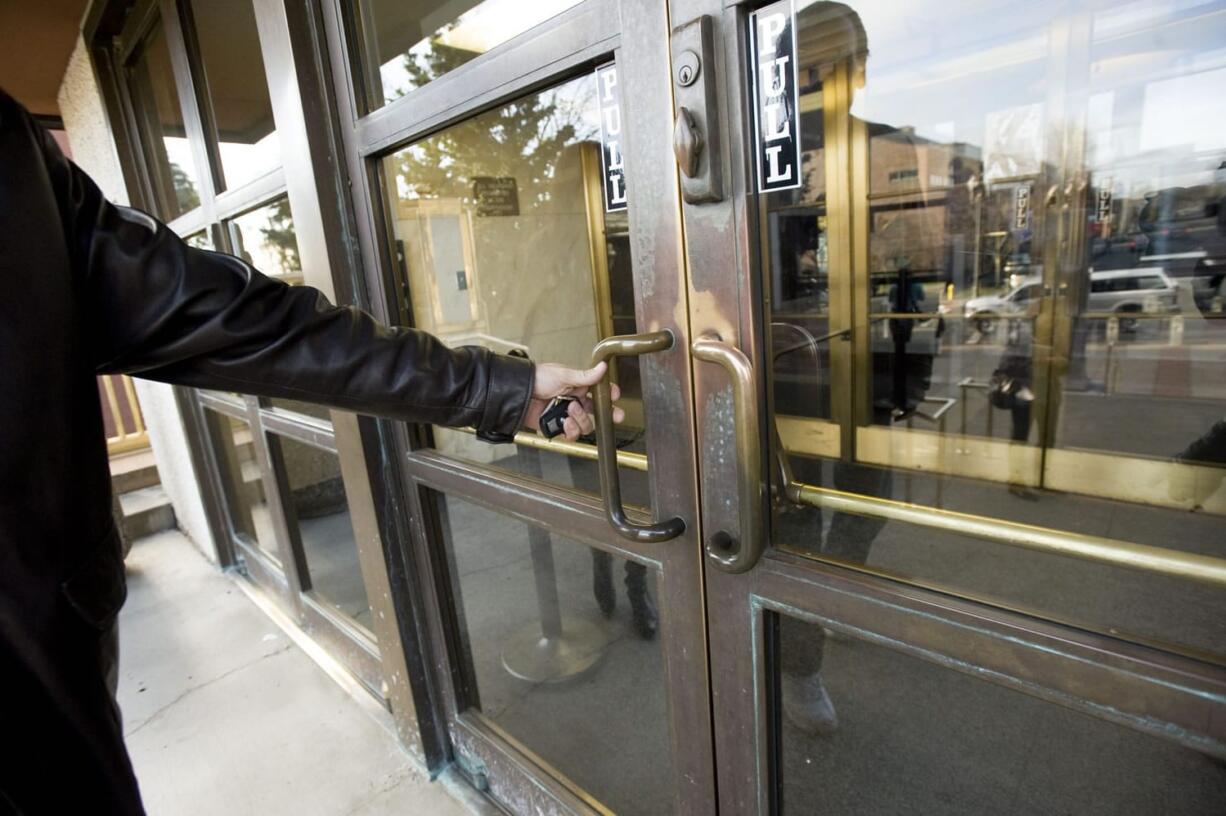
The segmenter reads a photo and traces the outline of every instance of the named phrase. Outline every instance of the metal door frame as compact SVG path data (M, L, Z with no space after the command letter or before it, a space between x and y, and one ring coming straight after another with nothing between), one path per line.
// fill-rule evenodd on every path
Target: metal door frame
M430 688L452 755L469 778L499 800L551 812L604 812L602 807L478 713L463 711L453 666L459 665L460 645L452 629L445 553L440 552L426 489L441 491L523 520L624 558L659 568L659 597L676 801L681 812L715 811L701 566L697 534L697 484L688 347L689 331L684 318L685 279L681 253L679 196L667 134L672 126L667 9L653 0L588 0L397 100L367 113L361 47L360 5L333 0L322 5L338 108L343 153L354 188L354 204L367 299L361 303L385 321L411 324L412 316L396 287L380 159L397 148L516 97L588 71L611 57L617 59L626 106L628 181L638 324L641 330L671 329L676 338L675 350L646 357L642 367L648 437L649 481L657 515L683 517L689 525L682 537L659 545L633 545L612 532L598 498L457 460L428 449L420 430L396 422L382 425L396 452L393 500L408 521L412 539L405 558L417 576L428 623L424 647L433 656ZM644 514L631 510L634 520L645 521Z

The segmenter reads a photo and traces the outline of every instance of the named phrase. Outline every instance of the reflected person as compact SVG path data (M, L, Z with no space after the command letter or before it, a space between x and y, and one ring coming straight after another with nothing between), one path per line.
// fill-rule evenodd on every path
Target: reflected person
M588 390L606 373L603 364L585 372L499 355L478 347L451 349L419 330L386 327L358 309L332 306L319 291L271 279L233 256L191 248L163 224L141 211L108 203L92 180L64 157L49 134L12 98L0 90L0 391L0 670L5 692L0 703L0 812L75 813L85 801L93 813L142 814L141 799L124 743L116 699L117 615L126 591L120 539L112 515L111 486L96 375L124 373L173 384L300 400L407 421L473 427L483 440L506 443L521 428L535 429L548 399L564 394L577 396L563 430L571 440L594 429Z
M871 355L871 417L873 425L890 426L912 416L926 395L932 378L936 339L919 334L920 318L897 317L888 319L885 336L876 339ZM817 734L829 734L838 727L837 713L823 682L821 671L828 637L823 627L782 615L779 633L782 704L784 716L796 727ZM872 544L886 523L883 519L836 511L831 518L829 530L822 541L823 517L819 508L783 507L776 518L776 535L782 540L793 542L815 541L822 555L855 563L867 563ZM863 89L868 51L867 36L859 16L842 3L817 2L799 11L798 19L805 32L800 42L821 43L821 63L849 62L855 90ZM899 218L890 234L877 237L890 248L891 281L884 291L885 311L903 315L923 313L924 294L912 266L912 258L944 257L928 246L933 240L921 219ZM833 487L847 492L889 499L893 493L892 470L840 459L833 464ZM868 125L864 129L895 142L896 152L915 151L914 135L905 129ZM822 484L822 462L797 458L792 462L798 476ZM780 36L791 37L790 29Z

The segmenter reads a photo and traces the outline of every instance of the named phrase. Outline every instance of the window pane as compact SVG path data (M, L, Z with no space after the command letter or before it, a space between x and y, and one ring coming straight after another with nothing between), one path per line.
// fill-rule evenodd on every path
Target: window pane
M672 812L672 787L663 656L655 624L656 572L453 497L434 494L445 552L448 557L466 673L465 708L476 708L609 808L620 814L656 815Z
M187 138L168 48L162 26L159 19L153 25L139 51L139 56L128 66L128 75L135 114L158 213L164 220L170 220L200 205L197 170Z
M635 298L627 212L604 212L600 163L600 135L595 76L588 74L480 115L405 148L385 159L385 174L392 188L389 206L402 279L407 279L416 326L432 333L451 346L480 345L502 352L519 349L536 359L586 368L594 345L604 336L635 332ZM505 445L491 446L461 432L435 429L433 442L444 452L590 492L598 489L594 461ZM641 454L646 448L637 360L621 359L615 365L627 419L617 430L622 451ZM645 472L623 468L622 484L627 502L647 505Z
M371 106L376 107L400 97L456 68L576 4L581 0L534 0L528 4L520 0L461 0L445 3L405 2L401 0L371 0L367 7L368 42L373 42L377 58L382 99L371 99Z
M277 446L284 462L289 496L287 515L291 524L296 524L307 564L310 590L368 628L371 624L371 615L359 563L358 554L338 457L334 454L282 436L270 436L270 444Z
M234 189L280 166L282 161L253 8L251 0L192 0L190 5L205 76L208 100L216 132L226 189Z
M832 633L815 624L779 616L779 716L774 718L781 754L778 771L783 814L839 814L900 813L980 814L997 813L1040 814L1062 813L1147 816L1155 813L1218 814L1226 797L1226 766L1211 756L874 644Z
M210 250L214 249L209 232L207 230L187 236L184 240L189 246L199 249Z
M230 222L235 254L264 274L282 279L291 284L301 284L303 279L295 230L287 198L282 197L270 204L242 215Z
M206 408L205 414L209 438L221 479L221 485L232 535L261 550L274 562L280 563L260 469L256 457L250 424Z

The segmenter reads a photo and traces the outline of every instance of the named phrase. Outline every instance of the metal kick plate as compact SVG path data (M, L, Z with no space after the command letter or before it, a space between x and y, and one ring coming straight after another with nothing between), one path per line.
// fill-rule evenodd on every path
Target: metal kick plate
M719 129L717 75L715 58L713 20L709 15L703 15L673 30L671 40L675 116L690 115L687 125L697 131L700 148L691 174L680 174L684 202L695 204L721 201L723 196L722 142Z

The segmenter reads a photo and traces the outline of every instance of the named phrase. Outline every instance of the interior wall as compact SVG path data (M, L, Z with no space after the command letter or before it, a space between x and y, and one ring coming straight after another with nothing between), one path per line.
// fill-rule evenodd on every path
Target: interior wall
M197 473L189 452L186 427L175 400L172 387L165 384L133 379L162 484L174 508L178 525L210 560L216 560L216 550L205 515L199 487L203 474ZM129 198L101 93L83 38L79 36L57 96L59 106L75 163L91 176L111 202L128 205Z

